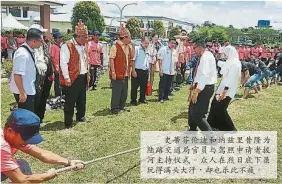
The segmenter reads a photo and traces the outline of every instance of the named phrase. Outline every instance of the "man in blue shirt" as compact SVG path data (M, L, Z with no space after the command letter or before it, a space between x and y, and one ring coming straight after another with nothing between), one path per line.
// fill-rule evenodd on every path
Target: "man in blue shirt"
M149 50L148 52L149 40L146 38L142 38L141 43L140 45L135 47L135 52L134 61L132 65L132 70L131 89L131 104L136 106L137 104L137 90L140 85L140 92L139 103L143 103L148 104L145 100L145 96L146 88L148 80L149 72Z

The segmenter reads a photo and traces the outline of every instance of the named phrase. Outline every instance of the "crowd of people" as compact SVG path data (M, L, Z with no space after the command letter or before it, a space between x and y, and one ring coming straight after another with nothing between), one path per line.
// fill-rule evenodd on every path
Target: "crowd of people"
M131 89L130 102L133 107L139 104L147 104L146 95L150 95L148 91L153 85L157 70L160 77L158 88L158 99L161 104L169 100L169 96L173 96L176 86L190 85L188 100L189 105L188 114L189 131L197 131L198 127L202 131L237 131L227 110L230 101L234 99L239 86L245 88L243 98L247 98L251 88L257 92L262 91L263 87L268 87L277 83L280 78L282 82L282 49L268 49L264 47L233 46L226 41L220 45L217 41L207 43L206 40L198 38L190 39L186 31L182 29L181 34L169 39L168 45L160 48L157 43L159 38L157 34L150 38L143 37L140 45L132 45L130 31L121 25L119 39L114 42L109 53L109 75L112 90L110 108L113 115L125 111L130 112L125 106L128 95L128 82L131 81ZM55 154L31 145L40 143L42 139L39 133L39 128L44 119L46 104L53 82L55 96L64 96L64 119L65 129L73 128L73 119L75 107L77 112L75 117L77 122L88 122L85 116L86 108L86 97L88 89L95 90L98 84L99 71L103 70L103 60L104 56L103 47L99 42L100 34L97 30L89 31L81 19L75 28L75 32L71 40L63 40L60 32L53 33L53 44L44 34L47 30L37 24L32 25L28 31L24 42L13 41L10 32L5 32L8 36L6 41L2 39L2 45L8 45L2 49L2 54L7 51L7 56L13 60L13 68L10 83L10 88L18 105L18 109L13 110L5 126L2 137L5 144L1 144L1 180L8 177L14 182L42 182L57 176L53 169L42 175L31 175L29 165L24 161L14 160L13 155L17 149L29 154L46 163L56 164L65 166L76 165L80 168L84 167L81 161L72 161ZM208 117L206 117L211 99L214 95ZM222 78L217 88L218 77ZM139 98L137 101L137 93L140 86Z

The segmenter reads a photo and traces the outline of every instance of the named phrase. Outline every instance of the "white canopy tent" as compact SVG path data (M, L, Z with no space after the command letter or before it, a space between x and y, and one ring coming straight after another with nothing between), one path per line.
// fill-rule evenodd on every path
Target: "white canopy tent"
M2 29L1 27L2 31L4 28L4 30L19 29L23 29L28 30L28 27L24 25L15 19L15 17L13 17L10 13L9 15L3 18L2 23Z

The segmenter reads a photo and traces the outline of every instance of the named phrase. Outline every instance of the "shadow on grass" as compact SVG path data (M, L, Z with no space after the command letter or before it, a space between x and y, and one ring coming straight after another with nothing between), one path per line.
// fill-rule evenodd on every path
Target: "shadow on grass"
M247 98L247 99L250 98L256 98L254 95L250 94L249 94ZM244 96L242 95L237 95L236 93L235 98L242 98Z
M179 119L188 119L188 112L184 111L186 112L183 112L176 116L172 118L171 119L172 122L175 123L177 123L175 122Z
M115 177L114 178L107 181L104 183L111 183L115 180L119 178L124 176L125 175L130 171L139 166L140 166L141 162L136 163L134 166L133 166L128 169L119 175Z
M39 129L42 131L56 131L65 129L65 127L64 122L60 121L56 121L51 123L46 123L46 124L44 123L42 127ZM73 123L74 126L77 124Z
M111 110L109 108L105 108L105 109L98 111L94 113L93 112L93 116L105 116L112 115Z
M155 98L156 99L149 99L146 101L151 102L159 102L159 100Z
M101 87L101 89L113 89L110 87Z

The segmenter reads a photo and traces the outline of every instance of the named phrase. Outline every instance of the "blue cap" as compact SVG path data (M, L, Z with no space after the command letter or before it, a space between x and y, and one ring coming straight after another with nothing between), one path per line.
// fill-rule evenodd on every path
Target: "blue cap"
M54 39L59 38L63 37L61 36L63 35L59 32L54 32L53 35Z
M100 37L101 33L98 31L93 31L93 35L99 35Z
M37 115L30 111L25 109L17 108L19 109L14 110L7 120L7 124L16 132L20 134L25 143L30 144L38 144L42 142L44 140L43 139L39 132L40 126L40 119Z

